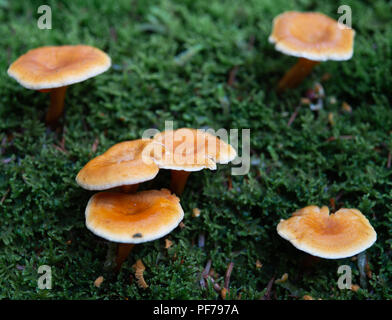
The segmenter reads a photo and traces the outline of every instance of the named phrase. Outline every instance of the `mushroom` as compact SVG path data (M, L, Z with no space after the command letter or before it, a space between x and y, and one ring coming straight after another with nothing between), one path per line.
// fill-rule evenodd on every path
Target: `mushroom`
M104 190L117 187L120 187L122 191L129 192L136 191L139 183L151 180L158 174L159 168L152 159L148 159L143 153L144 148L151 143L152 139L137 139L139 140L126 141L118 143L111 147L104 153L89 161L79 172L76 177L76 182L83 188L89 190Z
M312 205L294 212L290 218L286 220L281 220L277 227L277 231L280 236L289 241L298 249L318 257L329 259L339 259L353 256L365 250L374 244L377 238L377 234L365 216L359 210L343 208L333 214L329 214L329 209L325 205L321 208Z
M46 116L46 123L51 125L55 124L62 113L67 86L88 79L104 72L111 66L111 60L109 56L97 48L85 45L66 45L64 46L48 46L35 49L29 51L12 63L8 70L8 74L23 86L29 89L38 90L51 93L50 106Z
M315 12L300 12L291 11L278 15L273 22L273 31L269 37L269 41L275 44L275 49L285 54L299 58L297 64L292 67L284 76L280 81L278 85L278 91L282 91L288 88L294 88L299 85L302 81L320 61L333 60L339 61L344 60L348 60L352 57L355 31L323 14Z
M155 240L164 236L171 232L182 221L184 214L179 198L172 194L166 189L156 190L143 191L133 194L127 194L115 192L101 192L96 194L91 197L86 208L85 215L87 228L92 232L97 235L112 242L119 243L118 251L116 259L117 271L135 244L142 243Z
M202 130L187 128L182 128L175 130L169 130L158 133L153 137L153 141L148 148L152 149L151 154L159 168L167 169L171 169L171 189L176 195L181 195L183 191L189 175L193 171L199 171L205 168L212 170L216 170L216 163L226 164L233 160L237 154L235 150L231 145L224 142L215 136Z

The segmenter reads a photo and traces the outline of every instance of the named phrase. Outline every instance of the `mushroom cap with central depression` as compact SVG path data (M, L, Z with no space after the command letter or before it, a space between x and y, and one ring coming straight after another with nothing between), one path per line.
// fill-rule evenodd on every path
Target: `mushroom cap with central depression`
M216 163L226 164L233 160L237 154L234 148L229 144L204 130L188 128L182 128L175 130L169 130L156 134L153 139L153 143L148 147L153 147L151 155L160 168L167 169L189 171L199 171L205 168L216 170Z
M112 192L101 192L92 196L88 203L85 213L87 228L95 234L110 241L124 243L141 243L154 240L162 237L171 232L182 220L184 215L179 198L172 194L166 189L160 190L152 190L139 192L135 194L128 194Z
M111 59L107 54L97 48L85 45L65 45L63 46L49 46L33 49L21 56L14 62L11 65L8 70L8 74L26 88L37 90L42 89L58 88L80 82L104 72L111 66Z
M312 255L328 259L336 259L354 256L372 246L377 238L377 234L367 219L359 210L342 208L333 214L329 214L329 209L325 206L320 209L318 206L308 206L293 213L292 217L286 220L281 220L277 227L277 231L280 236L289 241L297 248Z
M159 170L153 159L142 153L146 146L151 143L151 139L139 139L137 140L127 141L116 144L110 148L104 153L89 161L79 172L76 178L76 182L82 187L89 190L103 190L126 185L132 185L151 180L158 174Z
M351 58L353 54L354 39L355 31L327 16L323 14L315 12L302 12L290 11L279 15L274 19L273 26L273 30L269 38L270 43L275 43L275 48L279 51L291 56L300 57L315 61L338 60L347 60Z

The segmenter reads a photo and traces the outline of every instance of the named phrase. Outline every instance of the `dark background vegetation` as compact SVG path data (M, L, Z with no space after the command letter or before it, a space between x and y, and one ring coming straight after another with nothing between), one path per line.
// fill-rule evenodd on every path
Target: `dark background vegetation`
M0 298L25 299L214 299L219 297L210 284L206 291L201 288L197 278L210 258L221 286L228 262L234 262L228 298L259 299L266 294L272 299L301 299L306 293L316 299L387 299L392 297L392 267L391 254L392 202L390 161L392 125L391 95L392 45L391 2L379 0L357 1L269 0L235 1L200 0L168 1L44 1L52 7L53 30L39 30L37 8L43 1L0 1ZM85 226L84 210L91 193L79 187L74 180L77 173L88 160L120 141L139 138L146 128L164 129L164 120L175 120L175 127L251 128L252 168L247 176L230 176L230 166L220 166L217 171L204 171L192 174L181 200L185 215L183 229L177 228L168 237L174 244L166 250L164 239L137 246L118 275L104 270L108 242L92 234ZM310 204L333 205L358 208L366 215L378 233L377 243L366 252L368 264L367 290L363 284L358 291L340 290L336 286L338 265L345 264L352 266L354 284L360 284L359 268L355 259L321 260L317 263L308 263L308 257L276 234L276 226L280 219L289 217L294 210ZM273 17L286 10L318 11L338 19L337 8L340 4L350 4L353 14L353 27L356 31L354 56L349 62L323 62L298 89L279 96L273 91L277 81L296 60L275 51L268 41ZM7 76L6 69L16 58L30 49L45 45L82 44L96 46L111 55L113 66L107 73L70 87L66 100L66 114L59 129L54 131L47 129L42 121L48 105L48 95L24 88ZM299 102L316 81L321 83L326 93L323 110L314 111ZM53 290L37 289L38 267L44 264L53 266ZM150 288L141 290L133 280L132 266L139 257L146 265L145 278ZM142 189L168 187L169 173L163 169L156 180L142 185ZM267 292L268 283L288 272L289 282L284 285L276 284ZM94 286L94 280L101 275L106 279L99 288ZM192 209L198 207L202 212L198 218L192 218ZM342 110L343 101L351 105L352 113ZM298 113L291 125L287 123L296 109ZM200 234L205 236L205 246L199 246ZM255 265L258 259L262 264L261 269Z

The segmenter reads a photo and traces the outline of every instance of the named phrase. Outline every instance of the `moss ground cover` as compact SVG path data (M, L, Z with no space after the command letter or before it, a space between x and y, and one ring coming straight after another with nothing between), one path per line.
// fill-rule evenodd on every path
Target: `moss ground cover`
M318 11L338 19L336 2L307 0L191 1L46 1L52 9L52 30L37 29L39 1L20 1L0 0L0 195L0 298L29 299L214 299L219 297L210 284L207 289L201 288L198 278L209 259L216 274L215 281L222 284L227 265L233 261L229 298L258 299L267 294L272 299L297 299L306 294L320 299L392 299L392 211L391 198L392 109L390 105L392 81L392 4L381 0L344 1L353 9L353 27L356 31L354 57L346 62L325 62L316 67L310 77L297 89L279 96L273 91L279 79L296 60L275 51L268 41L273 17L286 10ZM174 120L176 127L251 129L251 170L246 176L230 176L230 166L220 166L216 172L205 170L191 176L181 200L185 215L183 228L178 228L169 235L173 245L166 250L164 238L136 247L118 275L104 270L108 242L93 235L85 228L84 209L92 193L77 186L74 176L86 162L119 141L139 138L146 128L164 129L164 120ZM378 241L366 253L368 264L367 288L362 285L358 291L339 290L336 284L338 266L345 263L353 268L353 283L360 284L360 273L356 259L322 260L315 264L309 264L306 256L277 235L276 226L280 219L309 204L358 208L366 215L378 233ZM108 72L69 88L66 100L66 113L59 130L46 129L43 119L48 105L46 94L25 89L8 77L6 71L10 63L29 49L45 45L80 44L96 46L111 55L113 66ZM323 110L314 111L300 101L315 82L320 82L325 91ZM41 290L37 288L38 267L45 264L52 266L53 290ZM150 288L144 290L137 286L131 266L141 258L146 268L144 277ZM156 179L143 185L142 189L168 187L170 174L162 169ZM268 283L288 272L289 280L284 284L275 284L268 290ZM100 275L105 278L98 289L93 283ZM192 217L193 208L200 208L200 217ZM351 106L351 113L341 108L344 103Z

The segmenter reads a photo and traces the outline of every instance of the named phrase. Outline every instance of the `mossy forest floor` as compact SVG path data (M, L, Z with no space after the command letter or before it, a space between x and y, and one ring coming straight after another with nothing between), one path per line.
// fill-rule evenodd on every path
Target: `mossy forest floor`
M42 1L0 1L0 298L27 299L219 299L210 282L208 289L202 289L198 278L210 258L217 283L222 285L227 264L234 262L228 298L237 299L301 299L305 294L317 299L392 299L392 179L392 110L390 103L392 96L392 7L390 2L381 0L344 1L353 11L352 24L356 32L354 57L347 62L322 62L299 88L278 96L274 89L278 80L296 60L278 52L268 43L273 17L287 10L318 11L338 19L336 1L291 0L201 1L45 1L52 9L52 30L37 29L38 9ZM94 235L85 228L84 209L93 192L85 191L75 183L75 176L85 163L117 142L139 138L146 128L164 129L164 120L174 120L175 127L251 129L251 170L246 176L230 176L231 166L219 166L217 171L204 170L191 175L181 201L185 213L184 228L177 228L165 238L172 240L172 246L166 250L164 238L135 247L119 274L104 270L108 242ZM278 236L276 226L280 219L289 217L293 211L310 204L333 206L334 201L336 209L343 207L359 208L378 232L378 242L367 251L366 288L361 281L357 260L350 258L309 263L306 255ZM47 94L25 89L7 75L6 71L11 62L29 49L45 45L82 44L95 45L112 56L113 67L106 73L70 87L66 100L66 113L58 130L47 130L43 120L49 101ZM317 81L326 91L322 110L313 112L303 99ZM339 290L337 268L344 263L352 267L353 283L361 286L359 290ZM39 265L52 266L53 286L52 290L39 290L37 285ZM143 290L137 286L132 265L141 258L146 267L144 278L149 287ZM142 185L142 189L169 187L169 173L162 169L157 178ZM279 278L288 273L288 282L280 285L270 280ZM104 279L99 289L93 282L101 275ZM193 208L200 208L199 218L191 217ZM204 246L198 243L204 236Z

